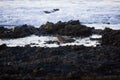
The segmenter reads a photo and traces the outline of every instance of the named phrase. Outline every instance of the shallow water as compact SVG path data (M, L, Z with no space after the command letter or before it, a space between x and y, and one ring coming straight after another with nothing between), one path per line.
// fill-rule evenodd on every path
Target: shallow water
M7 25L5 26L16 25L29 24L38 27L42 24L47 22L48 21L54 22L55 23L58 21L62 21L77 20L77 19L84 24L91 25L93 25L93 23L96 28L98 24L100 27L97 28L101 28L108 27L111 25L116 26L116 25L118 26L114 28L116 29L116 28L120 29L120 0L0 0L0 25ZM57 8L61 10L48 14L44 13L44 11L50 11ZM110 27L113 28L115 27ZM109 23L111 24L108 24Z
M20 46L23 47L26 45L30 45L32 48L33 46L40 47L57 47L61 46L74 45L79 45L90 46L94 46L94 47L99 44L100 44L99 41L95 40L90 40L90 38L101 38L101 35L93 35L89 37L84 38L78 37L77 38L75 37L72 38L76 40L75 41L70 43L64 43L56 44L58 43L53 43L49 44L45 42L50 41L57 41L57 38L54 36L40 36L33 35L26 37L22 38L12 39L0 39L0 45L5 44L10 47Z

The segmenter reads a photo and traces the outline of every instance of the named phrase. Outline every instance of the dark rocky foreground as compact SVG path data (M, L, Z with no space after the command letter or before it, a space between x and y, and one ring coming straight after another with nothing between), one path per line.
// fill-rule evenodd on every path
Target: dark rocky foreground
M17 27L13 29L9 29L2 27L0 27L0 38L13 38L24 37L32 34L39 35L54 35L58 34L60 35L75 36L79 36L84 37L89 36L92 34L102 34L101 45L94 47L76 46L69 46L54 48L31 47L28 45L24 47L7 47L5 44L0 46L0 80L5 80L3 79L12 80L18 79L23 80L73 80L120 80L120 30L114 30L107 28L104 30L98 30L81 25L79 21L71 21L67 22L59 22L55 24L48 22L44 25L43 24L40 28L36 28L32 26L24 25Z
M13 47L11 48L4 45L3 45L1 46L0 47L0 78L1 80L6 79L10 80L17 79L30 79L35 80L33 79L44 80L88 80L119 80L120 78L120 48L111 46L88 47L82 46L70 46L55 48L46 48L28 47L30 46L24 47Z

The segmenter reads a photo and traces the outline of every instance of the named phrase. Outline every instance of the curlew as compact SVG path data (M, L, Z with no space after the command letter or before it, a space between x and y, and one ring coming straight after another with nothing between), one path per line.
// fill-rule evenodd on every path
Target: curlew
M56 35L57 41L61 43L66 43L73 42L76 41L68 36L64 36Z

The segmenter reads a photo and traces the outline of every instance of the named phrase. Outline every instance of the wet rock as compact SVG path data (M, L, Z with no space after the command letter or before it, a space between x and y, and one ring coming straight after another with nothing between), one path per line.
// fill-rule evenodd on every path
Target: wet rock
M78 20L72 21L73 20L66 22L61 22L59 21L58 23L54 24L50 22L48 22L44 25L42 25L40 29L44 30L45 32L45 29L47 34L51 34L55 35L56 34L70 36L80 36L84 37L89 36L92 34L92 28L88 27L84 26L86 25L81 25L79 21Z
M78 21L80 20L71 20L65 23L68 25L70 24L73 25L78 25L82 24Z
M48 14L52 12L49 11L44 11L44 13Z
M59 9L53 9L53 11L59 11Z
M79 36L86 37L91 35L92 33L91 28L85 27L87 26L79 25L66 25L62 32L60 34L71 36Z
M32 34L38 34L39 33L37 29L35 27L26 25L23 25L19 27L15 27L13 30L13 37L17 38L18 37L23 37L28 36Z
M120 30L113 30L109 28L105 28L105 29L102 36L102 45L109 45L116 46L120 47Z
M7 48L6 44L2 44L1 46L0 44L0 51L5 49L6 48Z
M8 29L6 28L3 27L5 26L0 26L0 33L2 33L6 31L8 31Z
M92 32L93 34L97 34L102 35L103 34L103 30L101 29L94 29L93 27Z
M54 44L55 43L59 44L59 42L57 41L46 41L45 45L46 44Z
M58 9L54 9L49 11L44 11L44 13L49 14L60 10Z
M107 22L107 24L110 24L110 22Z
M0 38L16 38L25 37L33 34L36 35L56 35L56 34L68 36L77 36L86 37L91 35L92 33L92 28L88 27L84 25L81 25L79 21L80 20L73 20L66 22L62 22L60 21L56 23L55 24L51 22L47 22L47 23L43 25L42 24L40 28L36 28L33 26L28 25L26 24L21 26L17 26L12 29L8 29L3 27L0 27Z
M8 37L10 32L11 32L11 29L8 29L2 26L0 26L0 38L4 38Z
M46 23L44 28L47 30L51 31L51 33L54 28L54 24L50 22L48 22Z
M37 34L35 35L39 34L39 30L33 26L28 25L24 24L26 25L18 26L17 26L12 29L6 29L8 28L1 27L0 32L0 38L16 38L25 37L33 34Z

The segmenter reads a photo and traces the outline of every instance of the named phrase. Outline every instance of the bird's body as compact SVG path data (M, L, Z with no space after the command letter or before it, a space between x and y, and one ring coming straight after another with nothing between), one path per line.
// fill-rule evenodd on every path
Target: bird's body
M57 41L61 43L66 43L75 41L75 40L67 36L64 36L56 35Z

